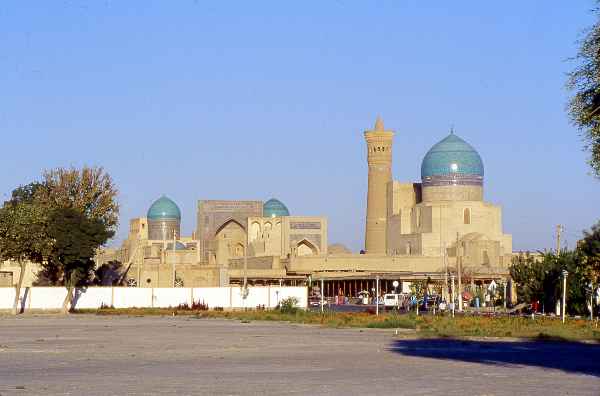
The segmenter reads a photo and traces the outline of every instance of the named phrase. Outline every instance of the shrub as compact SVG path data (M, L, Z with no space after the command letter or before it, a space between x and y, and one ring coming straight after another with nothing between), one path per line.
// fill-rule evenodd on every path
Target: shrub
M295 313L297 312L298 308L297 306L299 301L297 297L292 296L281 300L277 308L280 312L288 314Z
M204 311L208 310L208 305L202 301L196 301L198 302L193 301L191 307L186 303L183 303L174 308L179 311L193 311L195 310L200 311Z
M198 302L193 302L192 305L191 309L193 310L197 310L206 311L210 308L208 306L204 301L196 301Z

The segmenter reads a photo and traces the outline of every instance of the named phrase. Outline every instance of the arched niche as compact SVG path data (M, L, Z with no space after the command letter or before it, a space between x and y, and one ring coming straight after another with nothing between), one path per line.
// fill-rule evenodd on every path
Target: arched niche
M298 242L296 249L297 251L297 255L300 256L311 256L318 255L318 250L314 244L313 244L309 241L305 239L301 240L303 241Z

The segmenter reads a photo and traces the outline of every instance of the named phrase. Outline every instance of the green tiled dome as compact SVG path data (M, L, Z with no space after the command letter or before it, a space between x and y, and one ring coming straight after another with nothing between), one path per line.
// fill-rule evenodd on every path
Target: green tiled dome
M483 163L480 156L472 146L456 135L452 133L441 141L436 144L428 151L423 160L421 168L421 175L424 185L447 184L483 184L484 168Z
M289 211L285 205L280 201L276 199L272 198L266 202L263 206L263 217L277 217L288 216L290 215Z
M155 201L151 206L147 213L147 218L150 220L155 220L172 219L181 220L181 214L180 210L174 201L165 196L163 196Z

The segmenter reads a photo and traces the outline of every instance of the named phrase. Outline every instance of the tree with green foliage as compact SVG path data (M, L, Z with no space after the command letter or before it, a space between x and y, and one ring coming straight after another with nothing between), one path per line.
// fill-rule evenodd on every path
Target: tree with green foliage
M594 284L598 284L600 281L600 221L592 227L590 231L584 231L584 238L578 242L577 249L580 253L585 261L585 265L586 275Z
M62 284L67 287L68 292L63 305L63 310L67 311L72 300L75 287L87 285L92 277L95 265L93 259L96 249L106 243L114 234L100 219L90 219L84 213L72 208L58 208L53 210L49 218L48 235L54 242L47 259L48 263L53 263L60 272Z
M19 275L16 285L13 313L18 314L18 303L24 277L27 270L27 262L41 263L49 251L51 242L47 236L47 211L35 198L37 193L43 186L38 183L32 183L25 186L19 187L12 192L11 199L5 202L0 209L0 259L16 261L19 265Z
M124 279L125 271L123 264L121 262L114 260L116 261L110 261L101 265L94 270L94 275L93 284L99 286L123 286L127 284Z
M592 11L599 17L596 23L586 31L586 35L580 43L579 51L575 59L577 65L573 71L568 75L567 88L575 93L568 106L568 111L572 121L579 129L584 140L585 148L590 154L589 163L596 177L600 178L600 1L597 1L598 7Z
M41 264L42 269L38 274L38 284L67 286L68 292L63 305L63 311L67 312L72 303L74 287L91 283L94 267L93 258L97 249L108 241L114 234L118 221L118 205L116 201L117 191L109 175L101 168L84 167L83 169L57 169L43 173L44 181L15 189L12 200L5 203L0 211L0 253L2 258L24 262L28 260Z
M56 208L72 208L80 212L90 219L100 220L109 230L115 231L118 224L119 205L116 199L118 192L111 177L102 167L84 167L80 169L72 168L67 169L61 168L45 171L43 175L45 188L41 197L48 206Z
M546 311L551 313L557 301L560 301L562 294L562 271L567 270L569 274L567 278L567 311L572 314L585 314L586 307L585 286L588 280L583 258L579 251L565 251L555 254L554 252L544 253L539 257L526 254L515 257L510 268L511 277L516 283L519 302L531 303L537 301L544 305Z

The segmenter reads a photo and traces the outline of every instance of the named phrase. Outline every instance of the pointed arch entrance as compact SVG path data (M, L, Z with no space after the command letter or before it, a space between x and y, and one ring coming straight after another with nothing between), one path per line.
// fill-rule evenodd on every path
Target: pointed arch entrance
M298 257L299 256L311 256L318 255L318 250L316 246L312 243L306 239L304 239L297 243L296 249Z

